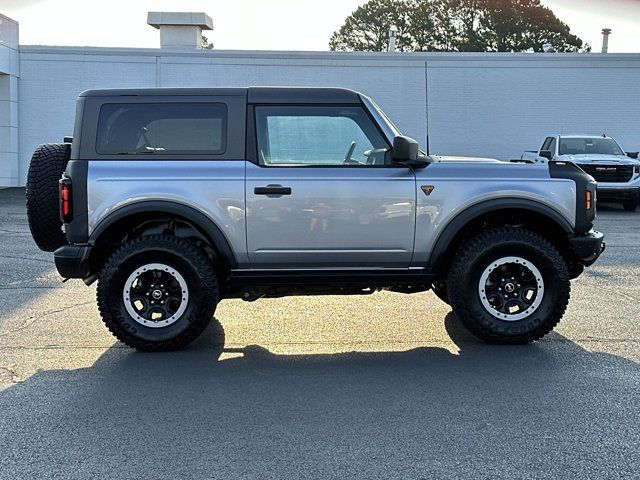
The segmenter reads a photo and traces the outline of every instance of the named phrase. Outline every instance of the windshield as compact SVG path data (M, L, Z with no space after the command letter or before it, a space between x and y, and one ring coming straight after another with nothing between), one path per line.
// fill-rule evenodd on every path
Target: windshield
M625 155L624 153L615 141L611 138L597 137L587 137L583 138L561 138L559 145L559 155L585 155L592 154L615 155Z

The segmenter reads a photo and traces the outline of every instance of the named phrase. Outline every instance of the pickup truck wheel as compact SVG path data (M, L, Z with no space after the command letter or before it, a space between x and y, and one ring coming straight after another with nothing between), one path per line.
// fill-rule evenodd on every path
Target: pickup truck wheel
M450 304L448 295L446 282L441 280L437 280L432 283L431 288L435 295L446 304Z
M70 156L71 144L44 144L37 147L32 157L27 175L26 192L26 203L28 222L33 239L41 250L51 252L67 243L65 235L61 230L62 224L59 213L59 181L66 167Z
M637 208L639 204L639 200L628 200L623 202L623 206L624 210L629 211L636 211Z
M218 301L218 284L212 263L202 250L190 241L167 235L154 235L141 237L123 245L110 258L100 274L97 292L98 307L104 323L118 340L133 348L144 351L165 351L179 349L197 338L211 321Z
M447 280L448 292L453 310L461 321L473 334L490 343L511 344L523 344L535 341L551 331L563 316L570 296L570 276L566 263L557 249L548 241L536 233L520 228L494 228L477 235L462 246L451 266Z

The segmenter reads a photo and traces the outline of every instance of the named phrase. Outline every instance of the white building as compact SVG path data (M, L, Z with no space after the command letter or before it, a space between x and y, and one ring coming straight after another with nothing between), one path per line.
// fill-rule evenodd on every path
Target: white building
M139 49L39 46L18 45L18 23L0 15L0 186L24 185L31 153L39 143L62 141L63 136L72 135L75 99L81 91L94 88L158 87L202 87L268 85L337 86L356 89L375 99L404 133L416 138L424 148L428 132L431 153L515 158L524 150L538 147L545 135L556 133L606 133L618 139L626 150L640 151L640 54L588 54L404 53L375 53L224 51L199 49L201 30L211 28L211 19L204 14L168 15L150 13L149 24L161 30L161 49Z

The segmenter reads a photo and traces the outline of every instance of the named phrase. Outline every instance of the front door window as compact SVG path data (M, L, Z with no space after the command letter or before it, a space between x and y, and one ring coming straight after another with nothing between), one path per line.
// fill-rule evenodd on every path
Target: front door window
M384 166L389 146L362 107L314 106L283 106L269 107L256 107L256 115L259 161L261 165L277 167L282 166Z

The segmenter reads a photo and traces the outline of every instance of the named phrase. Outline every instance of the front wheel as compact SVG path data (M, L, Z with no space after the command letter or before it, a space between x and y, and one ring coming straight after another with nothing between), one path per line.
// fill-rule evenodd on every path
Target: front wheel
M98 305L103 321L116 338L130 347L144 351L166 351L181 348L197 338L213 318L218 298L218 288L215 271L210 260L203 251L190 241L166 235L142 236L124 245L113 254L100 274L97 292Z
M639 204L639 200L628 200L623 202L623 206L624 210L629 211L636 211L637 208Z
M566 263L560 253L550 242L534 232L519 228L494 228L477 235L462 246L451 266L447 279L448 293L452 308L460 320L473 334L490 343L511 344L522 344L534 341L549 333L562 318L570 296L570 276Z
M445 303L449 305L450 304L448 295L446 282L442 280L436 280L431 284L431 289L438 298Z

